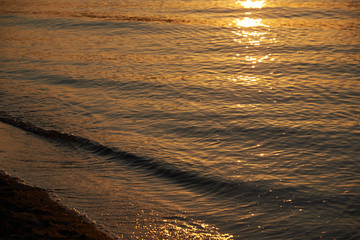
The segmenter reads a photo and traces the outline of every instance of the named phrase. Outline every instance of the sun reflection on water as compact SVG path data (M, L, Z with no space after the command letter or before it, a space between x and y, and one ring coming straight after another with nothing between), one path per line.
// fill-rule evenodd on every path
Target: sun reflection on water
M243 86L248 86L252 85L257 84L260 79L254 76L241 75L236 77L230 78L228 79L235 83L245 85Z
M262 23L262 19L257 19L246 17L242 18L244 19L238 19L234 20L235 25L239 27L244 27L248 28L250 27L267 26L263 24Z
M255 1L248 0L244 1L237 1L236 4L240 4L244 8L250 9L249 12L244 13L244 15L237 18L233 20L231 24L234 28L231 33L236 36L232 39L239 45L239 51L235 54L234 58L237 63L245 64L251 68L255 68L262 63L268 63L274 61L274 58L270 50L272 45L277 42L275 35L271 31L271 27L263 22L263 19L259 15L259 9L265 6L265 1ZM254 13L257 13L256 18L248 16Z
M254 1L249 0L245 1L238 1L235 3L239 4L245 8L262 8L264 6L265 2L266 1Z

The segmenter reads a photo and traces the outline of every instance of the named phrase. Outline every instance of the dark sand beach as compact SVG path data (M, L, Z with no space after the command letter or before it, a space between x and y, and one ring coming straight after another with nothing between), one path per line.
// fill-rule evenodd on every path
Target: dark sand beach
M52 200L46 190L40 188L28 186L23 184L17 179L0 172L0 238L3 239L90 239L99 239L106 240L112 238L105 233L100 231L96 226L90 223L83 217L74 212L63 207Z

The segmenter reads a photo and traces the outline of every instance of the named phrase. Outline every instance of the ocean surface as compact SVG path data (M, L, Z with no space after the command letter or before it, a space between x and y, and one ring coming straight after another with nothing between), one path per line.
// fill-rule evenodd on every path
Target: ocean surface
M84 214L114 236L123 239L360 239L360 1L342 0L266 0L262 1L206 0L0 0L0 113L2 146L0 153L0 169L24 179L27 183L48 189L63 204Z

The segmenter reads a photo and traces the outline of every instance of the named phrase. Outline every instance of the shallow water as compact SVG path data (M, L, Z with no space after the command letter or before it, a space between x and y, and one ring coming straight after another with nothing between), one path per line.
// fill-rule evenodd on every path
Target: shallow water
M41 186L55 190L64 203L83 211L118 238L187 238L284 239L355 239L360 237L358 231L360 216L359 196L360 192L359 161L360 132L359 121L359 21L360 5L359 1L206 1L113 1L107 0L79 1L4 1L0 2L0 111L0 120L21 128L31 134L30 145L21 140L30 137L18 129L18 153L10 163L6 154L2 154L1 168ZM8 134L16 130L7 129Z

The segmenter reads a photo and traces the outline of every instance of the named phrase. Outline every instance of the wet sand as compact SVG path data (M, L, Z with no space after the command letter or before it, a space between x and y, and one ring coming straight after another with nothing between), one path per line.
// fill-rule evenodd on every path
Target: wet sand
M113 239L105 233L100 231L96 226L88 222L83 216L79 216L78 214L63 207L52 200L46 190L40 188L27 186L23 184L17 179L0 172L0 233L1 239L66 239L96 239L107 240Z

